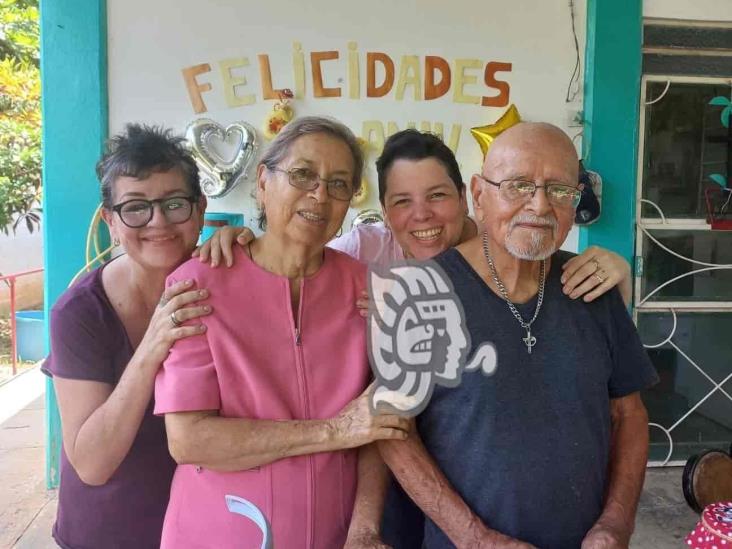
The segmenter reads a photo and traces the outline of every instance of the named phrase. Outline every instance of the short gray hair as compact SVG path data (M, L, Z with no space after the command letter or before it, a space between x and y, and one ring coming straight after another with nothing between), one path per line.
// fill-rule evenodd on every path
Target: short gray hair
M352 186L356 192L360 189L364 164L364 156L356 137L350 129L339 121L331 118L315 116L297 118L285 125L266 150L258 163L271 170L275 168L287 157L293 144L298 138L308 135L322 133L332 136L342 141L348 146L352 156L354 166ZM261 230L266 229L266 213L261 206L258 217L258 225Z

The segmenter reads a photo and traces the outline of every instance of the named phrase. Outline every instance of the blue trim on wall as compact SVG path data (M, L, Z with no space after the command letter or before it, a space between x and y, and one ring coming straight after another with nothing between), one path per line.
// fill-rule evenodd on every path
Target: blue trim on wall
M587 32L584 87L584 112L583 157L587 168L598 172L603 179L602 200L602 214L598 222L580 230L579 245L580 251L591 245L599 245L615 251L632 263L635 239L635 206L641 70L642 20L642 0L587 0Z
M107 55L106 0L42 0L40 13L43 132L43 211L45 286L45 318L50 319L50 307L65 289L76 272L84 265L86 236L90 220L99 200L99 188L94 169L108 134ZM61 431L53 384L47 379L46 396L46 479L49 488L58 486L58 467L61 445ZM46 345L49 349L48 320L46 324Z

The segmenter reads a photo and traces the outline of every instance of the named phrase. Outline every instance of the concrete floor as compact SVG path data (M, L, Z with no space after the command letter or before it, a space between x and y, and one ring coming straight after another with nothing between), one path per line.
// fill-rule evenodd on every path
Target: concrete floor
M699 518L687 505L684 500L681 485L682 468L678 467L648 469L637 516L635 533L631 541L631 548L648 549L666 549L676 547L687 547L684 541L685 536L696 526Z
M45 488L44 467L45 453L44 444L44 400L37 392L42 389L43 375L35 372L42 377L28 378L23 381L25 394L29 403L0 424L0 495L0 548L35 549L57 548L50 535L56 511L56 492ZM694 527L698 518L685 504L680 486L681 468L676 468L648 469L637 519L636 531L631 542L631 548L658 549L685 547L684 538ZM11 399L5 397L11 388L6 384L0 387L0 408L6 408ZM17 396L24 391L13 390L15 407L23 403Z
M18 376L9 382L0 384L0 487L0 548L19 547L26 549L41 549L57 547L50 537L50 527L55 516L56 504L56 491L45 488L44 406L45 376L36 368Z

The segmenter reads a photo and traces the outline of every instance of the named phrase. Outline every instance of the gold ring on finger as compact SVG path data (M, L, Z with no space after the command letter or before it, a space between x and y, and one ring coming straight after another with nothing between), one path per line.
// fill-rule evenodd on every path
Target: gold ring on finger
M595 268L594 272L597 272L601 270L601 267L599 263L596 259L593 258L591 261L595 266Z
M604 283L607 278L608 277L603 277L595 272L592 276L598 279L600 283Z
M177 311L173 311L170 315L170 319L173 326L177 327L181 326L182 322L181 322L177 319L176 314Z

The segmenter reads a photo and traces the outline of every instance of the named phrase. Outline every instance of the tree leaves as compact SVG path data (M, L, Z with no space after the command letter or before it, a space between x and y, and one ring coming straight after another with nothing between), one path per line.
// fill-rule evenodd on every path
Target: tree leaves
M0 0L0 59L11 59L16 62L27 63L39 66L39 16L37 0Z
M38 206L41 196L41 136L39 52L38 29L38 0L0 0L0 230L6 234L24 224L31 232L40 224L41 212Z

